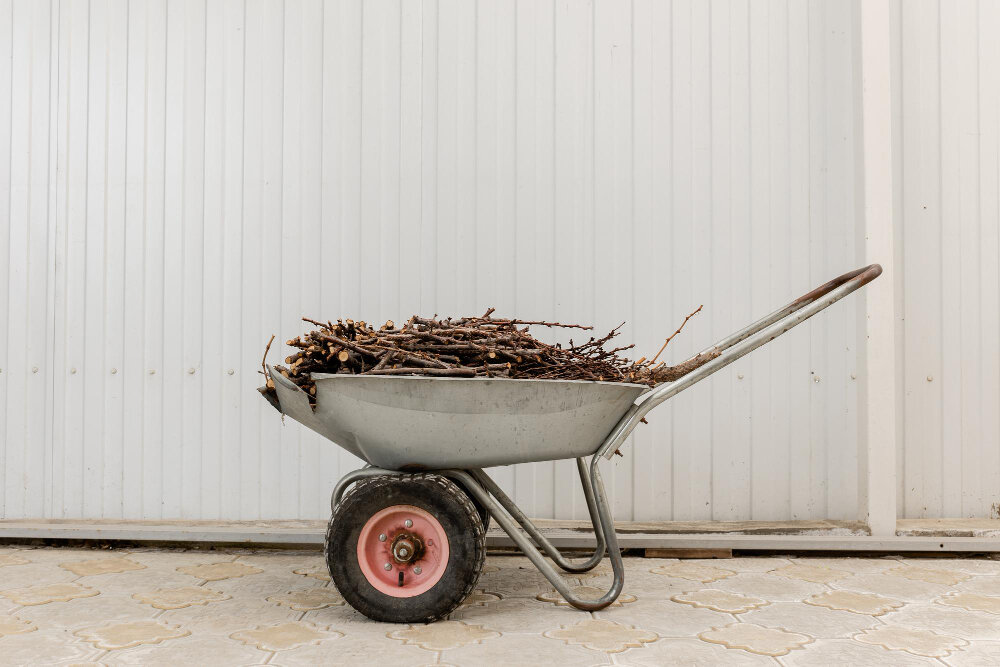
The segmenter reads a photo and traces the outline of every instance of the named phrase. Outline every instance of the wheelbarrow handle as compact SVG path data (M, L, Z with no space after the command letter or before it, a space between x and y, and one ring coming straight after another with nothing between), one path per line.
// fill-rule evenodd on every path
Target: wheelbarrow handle
M881 265L873 264L844 274L814 289L761 319L719 341L698 354L714 356L712 360L674 381L659 386L640 397L641 402L632 406L613 429L597 453L610 458L644 416L656 406L786 332L842 298L877 278L882 272Z
M879 264L873 264L846 273L837 277L801 296L775 311L740 330L730 335L704 350L700 354L712 353L716 351L722 352L780 320L790 314L824 297L839 288L847 284L852 285L844 294L848 294L877 278L883 270ZM842 297L837 297L832 303Z

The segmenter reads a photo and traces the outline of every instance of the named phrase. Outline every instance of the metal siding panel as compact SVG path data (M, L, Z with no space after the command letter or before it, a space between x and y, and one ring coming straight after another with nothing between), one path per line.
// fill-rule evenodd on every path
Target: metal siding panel
M749 13L749 74L751 82L749 111L750 123L750 256L751 307L754 314L767 312L770 299L770 268L772 260L770 161L770 106L768 97L770 73L768 45L769 37L767 13L758 9ZM751 495L750 516L763 519L776 519L779 515L781 475L776 474L780 465L776 458L778 454L774 449L769 395L773 384L782 380L772 377L772 346L767 346L750 357L747 378L750 385L753 416L751 423Z
M654 61L655 29L653 23L653 3L648 0L635 0L633 7L632 63L633 71L633 152L632 156L633 190L633 233L628 245L631 261L630 280L638 273L636 267L655 265L656 256L652 241L655 225L654 214L654 141L658 134L653 112L653 72L658 66ZM652 463L653 444L648 424L633 433L630 467L633 485L631 515L643 519L649 510L651 490L655 477L643 473ZM632 326L636 343L641 349L650 349L655 345L659 332L651 329L651 309L656 301L658 286L648 280L634 283L630 308L636 317Z
M166 267L167 159L168 134L167 117L167 7L165 1L146 5L146 16L142 27L146 62L144 88L144 131L146 140L142 170L144 243L143 322L143 351L145 376L143 394L142 480L143 498L140 514L144 517L161 518L164 514L166 479L165 458L173 443L166 440L165 420L175 418L165 413L167 380L166 327ZM140 474L137 470L128 474Z
M105 179L104 223L106 228L105 251L106 270L103 311L105 319L104 354L108 376L103 405L105 428L103 482L104 493L102 516L122 519L124 513L125 443L124 432L124 390L125 368L124 363L125 329L124 314L125 304L126 189L127 110L128 4L122 0L107 2L105 21L107 28L107 108L105 113L107 154L104 167Z
M710 61L708 69L710 81L711 111L710 115L711 139L709 159L711 190L710 222L712 263L709 283L710 293L704 299L711 315L710 337L716 339L741 326L733 322L732 311L718 306L731 302L733 288L733 186L731 175L736 171L730 161L733 144L733 55L739 45L731 40L733 6L715 2L711 6L709 31ZM727 518L736 514L735 507L742 504L732 498L738 491L738 485L730 485L735 459L733 383L735 377L733 367L722 370L711 387L711 490L710 509L712 518Z
M319 0L308 0L303 4L298 27L302 34L302 76L299 82L301 99L296 137L301 146L299 171L303 228L301 243L303 282L312 287L303 294L302 311L321 314L324 286L322 273L323 261L322 177L323 161L322 144L315 139L323 133L322 103L323 99L323 60L315 54L323 54L323 3ZM333 483L324 481L321 476L320 451L326 447L319 435L305 429L302 433L302 447L298 462L298 485L288 491L298 494L297 515L313 513L317 498L327 494Z
M10 248L9 243L13 200L12 196L13 170L14 120L12 104L0 104L0 185L0 200L0 210L3 216L3 224L0 230L0 312L10 314ZM7 101L13 99L15 78L13 71L16 51L14 38L15 22L15 3L11 0L1 0L0 5L0 46L0 67L0 100ZM6 421L10 372L9 360L14 356L9 347L9 322L0 327L0 414L4 415ZM8 445L11 440L6 425L0 429L0 461L4 466L3 480L4 492L0 493L0 515L6 515L7 510L6 487L6 469Z
M692 289L691 275L694 267L692 242L695 206L693 199L694 184L692 175L694 118L692 107L692 42L704 39L703 35L693 36L691 22L692 0L673 3L671 26L672 106L672 183L673 195L668 218L670 222L670 266L667 272L668 287L666 291L667 312L676 313L689 306ZM696 397L694 392L686 392L671 401L670 422L672 431L670 436L672 489L671 516L688 518L692 517L692 451L695 436L692 414ZM674 349L665 351L663 360L669 363L681 358L692 346L677 338ZM661 419L668 415L657 414L650 417Z
M808 3L789 3L786 24L788 73L788 125L786 137L788 154L786 180L789 249L787 281L789 285L807 285L815 282L810 270L811 231L809 218L810 158L809 114L810 110L810 38ZM817 442L816 433L811 427L812 401L822 402L832 379L812 364L811 329L791 334L787 358L789 362L786 403L788 412L789 516L794 519L825 514L825 491L826 473L821 443ZM816 284L824 282L821 277Z
M699 302L707 306L665 353L675 361L854 263L854 165L851 8L836 3L660 2L401 2L233 0L222 4L0 4L13 60L0 89L12 117L0 116L9 224L0 260L6 326L0 340L0 400L4 401L4 516L252 518L325 516L331 484L358 461L291 423L282 425L253 392L263 343L275 333L272 361L285 355L283 341L301 331L299 316L345 314L377 322L415 312L457 314L493 307L522 316L593 322L600 330L628 321L621 340L647 356ZM856 510L854 310L842 306L655 413L606 476L618 518L646 519L851 517ZM949 417L960 429L968 479L960 511L980 514L1000 472L990 441L1000 427L985 411L997 391L996 351L981 346L996 317L995 239L974 214L996 216L996 89L981 73L950 84L978 106L979 138L961 138L969 118L957 117L955 166L981 174L979 184L948 192L966 225L951 258L963 299L954 332L968 349L957 356L962 392L982 387L982 400ZM582 518L586 510L571 462L498 469L498 481L534 515ZM928 58L912 37L913 10L903 8L901 22L904 83L914 81L906 54ZM985 41L964 46L946 65L966 69L997 54ZM906 450L904 473L951 474ZM970 29L969 13L957 17L950 40ZM937 99L934 88L915 100L923 112ZM906 418L927 419L918 410L907 393ZM907 309L925 306L917 293L906 291ZM903 135L903 150L918 150L919 136ZM917 362L907 356L907 388Z
M940 252L942 260L941 288L942 292L941 313L942 335L941 339L943 427L939 464L941 470L948 469L942 480L941 512L949 516L962 516L962 479L965 467L965 450L961 418L963 393L962 378L962 295L961 274L962 254L960 229L965 223L961 208L963 128L964 118L964 106L968 101L968 80L964 73L967 66L961 13L957 4L946 2L940 6L940 54L941 158L940 162L941 198Z
M295 238L292 230L299 221L285 219L282 214L284 177L282 169L284 162L283 102L284 94L283 65L285 50L283 5L267 1L261 8L261 53L260 68L261 158L260 208L263 241L261 270L262 334L259 339L264 342L272 332L277 332L279 341L284 342L292 332L282 325L292 319L285 301L287 295L293 303L298 300L299 288L285 290L291 285L298 285L295 279L298 262L284 263L286 243ZM296 451L301 429L283 425L261 410L261 419L257 497L260 518L280 518L283 493L295 494L295 489L287 489L286 469L293 465L287 452Z
M855 182L859 171L856 167L856 140L855 115L844 106L836 106L837 102L857 89L853 69L844 65L852 60L856 47L852 11L843 11L841 6L831 3L827 5L829 23L825 75L827 90L823 119L829 156L825 164L816 168L816 177L825 179L826 220L823 229L825 251L823 264L814 278L813 285L860 262L856 238L858 233L854 219L858 198ZM857 383L848 381L848 371L856 369L858 358L856 314L859 306L855 303L834 306L825 323L811 322L809 326L821 326L828 332L825 354L830 360L829 376L840 379L825 408L828 430L826 454L834 496L828 511L831 518L854 520L858 515L858 413Z
M162 448L160 453L162 469L162 517L183 517L184 505L184 453L186 416L184 412L186 384L184 359L184 298L185 274L183 237L184 223L185 105L185 40L185 5L167 3L165 10L166 27L165 38L164 185L162 246L163 250L162 284L163 296L162 344L163 354Z
M251 406L245 405L246 385L258 381L257 364L260 343L249 347L242 330L244 309L247 301L242 289L245 268L243 251L244 235L244 90L246 31L246 10L244 0L226 0L222 28L226 35L224 47L222 118L224 145L222 158L224 173L222 211L223 223L222 349L227 375L223 378L219 491L220 495L220 516L236 517L241 515L241 465L243 442L241 432L244 413L251 411Z
M998 319L997 164L1000 83L995 74L1000 55L994 35L999 23L995 3L968 1L952 3L900 3L900 159L899 163L901 231L904 242L904 430L901 437L903 516L907 518L953 516L996 516L1000 486L1000 431L997 408L1000 378L996 333Z
M225 24L225 5L211 2L205 9L204 84L203 166L204 180L202 211L203 269L201 316L203 325L201 335L201 379L202 396L199 425L201 436L200 459L200 474L197 479L197 515L206 517L221 516L222 427L228 416L222 402L225 367L228 361L223 351L228 341L223 330L224 304L223 298L225 263L224 251L226 226L225 203L227 182L235 180L226 170L225 150L226 144L225 121L226 70L225 51L230 32Z
M144 455L143 436L143 412L145 381L143 312L145 267L144 256L145 230L144 164L147 146L145 116L147 111L145 93L147 59L145 25L149 6L143 4L127 7L125 32L126 48L125 61L126 71L124 109L125 155L123 173L125 181L124 203L123 280L121 373L123 380L122 419L122 517L135 520L143 516L142 509Z
M980 439L981 458L978 472L983 493L979 505L970 508L969 514L995 517L1000 515L1000 398L1000 346L996 342L996 332L1000 331L1000 88L996 74L1000 69L1000 40L995 39L1000 32L1000 5L992 2L979 3L978 27L979 165L979 209L981 234L978 251L980 255L980 302L973 305L981 311L980 337L981 384L977 408L982 416Z
M106 204L107 124L105 118L107 112L109 55L107 51L108 29L106 18L106 3L95 3L91 8L89 19L88 87L87 91L85 241L83 282L86 307L83 324L85 348L84 367L84 423L83 516L102 516L104 508L104 475L106 428L105 402L110 366L106 366L105 333L105 301L107 274L106 253L107 245Z
M302 144L300 137L302 119L300 113L304 101L302 35L302 2L283 2L281 55L282 75L280 87L271 92L280 95L281 111L279 123L281 148L280 196L280 226L273 220L264 223L281 228L280 254L280 323L277 342L284 342L299 330L305 309L318 287L315 281L307 281L308 265L313 259L304 249L309 239L305 231L307 221L303 219L301 183L305 175L301 168ZM279 448L269 460L275 467L267 466L273 473L261 473L276 479L279 484L269 512L273 512L275 517L298 515L298 479L303 437L307 430L282 428ZM277 350L279 358L285 347L281 346ZM262 452L269 452L274 448L265 446ZM292 284L298 287L288 290L284 289Z
M748 2L735 2L730 5L730 22L728 33L730 52L731 80L729 84L731 117L729 125L731 145L720 158L728 167L728 178L732 201L726 214L732 218L729 228L731 256L717 263L730 269L728 283L714 288L722 291L713 293L729 297L715 311L724 310L728 317L720 316L719 323L725 331L733 331L749 322L759 313L751 308L751 240L753 233L750 216L751 176L750 166L752 139L750 127L750 27ZM752 398L751 383L746 377L750 369L750 359L741 359L724 371L714 382L718 385L728 382L732 387L732 407L725 413L724 405L716 406L716 415L726 426L714 434L718 449L716 459L723 469L714 490L722 499L713 499L714 516L722 520L747 516L752 496Z

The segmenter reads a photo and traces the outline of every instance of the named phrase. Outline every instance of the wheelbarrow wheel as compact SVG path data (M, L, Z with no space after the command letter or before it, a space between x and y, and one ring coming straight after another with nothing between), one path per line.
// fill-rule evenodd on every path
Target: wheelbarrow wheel
M474 505L482 521L484 532L489 530L491 519L489 511L473 494L469 492L465 485L456 482L461 489Z
M445 617L460 605L472 591L481 573L485 559L485 529L477 509L467 494L451 480L436 474L376 477L359 482L343 497L330 520L325 543L325 557L333 582L346 601L359 612L376 621L393 622L429 622Z

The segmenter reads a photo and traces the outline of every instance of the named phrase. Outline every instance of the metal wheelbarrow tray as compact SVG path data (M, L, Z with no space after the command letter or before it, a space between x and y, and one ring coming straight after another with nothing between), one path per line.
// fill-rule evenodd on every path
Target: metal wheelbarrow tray
M472 592L485 560L485 529L492 516L570 605L583 610L600 610L615 601L624 585L622 558L598 466L602 458L610 458L644 416L656 406L773 339L881 275L881 266L874 264L840 276L702 351L716 358L677 380L651 388L640 384L583 381L315 374L316 407L310 406L306 393L272 370L277 399L271 401L278 410L343 447L369 464L342 477L331 496L332 515L325 543L325 557L335 586L352 606L375 620L397 622L430 621L448 615ZM594 554L581 561L567 561L484 471L483 467L575 458L597 540ZM613 583L601 598L587 601L576 596L545 556L567 573L587 572L601 561L607 551L612 562Z

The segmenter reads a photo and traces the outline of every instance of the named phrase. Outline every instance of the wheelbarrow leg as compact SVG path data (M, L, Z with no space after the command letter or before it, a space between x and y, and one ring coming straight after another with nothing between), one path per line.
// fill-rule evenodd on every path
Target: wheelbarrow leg
M593 486L585 460L579 457L576 461L579 473L597 541L597 546L593 553L584 561L575 563L567 560L551 542L546 539L514 502L482 469L470 470L472 475L503 507L520 525L543 551L563 570L572 573L581 573L590 571L600 563L606 551L606 542L599 516Z
M592 457L589 472L589 486L593 493L598 520L604 540L609 552L613 573L613 581L610 589L598 600L585 600L576 595L533 543L518 527L513 518L491 496L480 480L495 488L495 483L481 470L466 471L462 470L440 471L447 476L461 480L468 490L475 495L523 552L571 606L587 611L596 611L606 607L615 601L621 592L624 582L624 570L621 554L597 464L599 456ZM534 525L525 516L522 525L529 526L540 535ZM512 507L517 508L510 499L505 497Z

